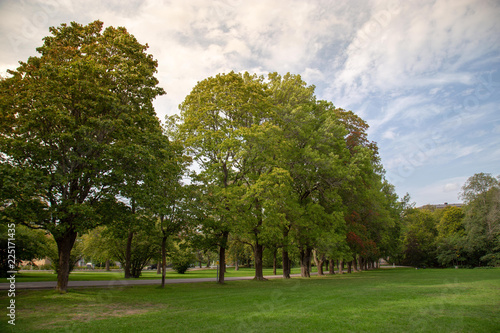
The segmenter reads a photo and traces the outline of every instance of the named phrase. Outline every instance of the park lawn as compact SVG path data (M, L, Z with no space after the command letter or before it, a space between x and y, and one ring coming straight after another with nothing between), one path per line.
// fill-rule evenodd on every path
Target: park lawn
M135 286L131 287L72 289L66 294L58 294L53 291L19 291L16 295L16 327L6 324L6 316L2 315L0 332L139 332L333 332L500 332L500 269L427 269L423 270L407 269L383 269L374 271L312 278L308 279L294 278L289 280L275 279L267 281L231 281L222 286L215 283L202 283L167 285L164 290L156 286ZM9 300L4 294L0 299L3 310Z
M90 281L113 280L125 280L123 271L113 271L107 272L103 270L97 270L79 271L78 270L71 272L69 278L70 281ZM57 275L50 271L40 271L35 270L31 271L22 271L16 275L16 282L32 282L53 281L57 281ZM166 279L193 278L216 278L217 273L216 269L191 269L182 275L173 270L167 270L166 275ZM225 276L228 277L235 277L254 276L255 272L254 268L241 268L236 272L233 267L228 267ZM139 279L161 279L161 274L157 274L155 270L144 270ZM270 267L264 270L264 275L273 275L273 271ZM300 268L292 268L292 274L300 274ZM5 278L0 280L3 284L8 282ZM282 271L277 269L277 275L282 275ZM315 271L314 266L312 271Z

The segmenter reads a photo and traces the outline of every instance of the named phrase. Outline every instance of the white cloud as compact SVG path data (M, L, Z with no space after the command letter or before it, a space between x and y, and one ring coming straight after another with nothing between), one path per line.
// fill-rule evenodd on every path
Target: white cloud
M498 118L499 86L488 97L481 83L481 77L498 83L500 70L500 45L497 40L500 33L500 5L497 1L449 0L396 1L376 0L360 0L344 1L256 0L251 2L240 0L193 0L99 1L41 0L37 2L6 0L0 3L0 72L17 67L17 62L36 54L35 49L49 33L48 28L73 21L85 24L97 19L103 20L105 26L125 26L140 42L149 44L149 51L158 61L158 80L168 93L154 101L159 118L178 112L177 107L198 81L222 72L247 71L263 74L273 71L301 74L306 83L316 85L318 98L330 100L337 106L353 110L370 124L369 137L379 141L382 160L389 174L399 178L410 193L435 179L425 179L424 171L433 174L456 164L472 173L472 165L496 166L500 157L499 126L492 123ZM453 188L454 181L449 180L432 189L438 192ZM427 202L454 201L444 196ZM432 192L425 190L420 198L424 200Z
M454 203L461 202L459 197L459 193L463 184L464 184L468 177L452 177L454 178L441 179L434 182L428 185L413 189L412 194L412 199L417 202L417 206L421 206L427 204L450 203Z
M331 96L342 96L342 104L355 104L372 93L388 92L395 88L412 89L419 87L458 83L471 85L473 73L468 72L464 65L480 60L482 56L498 49L498 43L492 31L500 32L500 23L496 18L500 14L499 7L486 2L472 6L471 1L443 1L396 2L390 9L382 2L374 6L371 17L358 30L356 37L346 51L347 57L330 88Z

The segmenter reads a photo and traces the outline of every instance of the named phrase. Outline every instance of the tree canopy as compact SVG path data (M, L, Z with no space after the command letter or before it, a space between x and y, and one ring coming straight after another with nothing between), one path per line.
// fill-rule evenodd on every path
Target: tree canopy
M4 217L10 221L48 230L55 238L59 253L58 290L66 291L69 256L77 235L111 220L117 193L133 185L131 180L137 172L133 165L121 163L128 157L142 167L143 173L151 164L150 141L161 140L162 131L151 102L155 97L164 93L155 76L157 63L150 54L146 54L147 45L142 45L124 28L109 27L103 30L103 22L95 21L85 26L75 23L50 28L51 36L45 37L43 46L38 48L39 56L31 57L16 70L8 71L12 76L0 82L1 131L0 142L2 168L7 175L4 185L11 189L2 199L5 206Z

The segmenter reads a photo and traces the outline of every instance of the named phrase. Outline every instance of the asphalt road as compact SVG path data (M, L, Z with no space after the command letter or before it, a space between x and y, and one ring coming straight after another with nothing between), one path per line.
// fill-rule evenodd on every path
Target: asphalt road
M93 287L116 287L140 285L161 285L161 279L131 279L127 280L115 280L93 281L69 281L68 288ZM55 281L47 281L43 282L15 282L15 290L28 289L55 289L57 282ZM194 283L199 282L216 282L216 278L186 278L184 279L166 279L164 284ZM225 277L225 281L246 280L250 280L254 277ZM0 290L10 290L10 283L0 283ZM266 279L282 278L282 275L272 275L270 276L265 276ZM293 274L292 277L300 276L300 274Z

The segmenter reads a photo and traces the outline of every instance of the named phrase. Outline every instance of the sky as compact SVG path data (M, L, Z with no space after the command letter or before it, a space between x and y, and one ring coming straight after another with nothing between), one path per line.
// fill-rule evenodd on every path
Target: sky
M42 38L50 34L49 28L74 21L85 25L99 19L106 26L123 26L143 44L149 44L148 52L158 61L157 79L168 94L155 99L155 108L159 118L178 113L178 106L197 83L205 78L232 71L265 74L271 72L299 74L308 84L315 85L317 98L331 101L335 106L355 112L370 124L369 139L377 143L388 181L395 185L396 191L401 198L408 192L416 205L460 202L459 192L468 178L479 172L500 176L500 0L408 0L373 1L365 0L337 1L255 0L251 1L235 0L106 1L98 0L77 1L65 0L0 0L0 75L6 76L6 70L18 68L18 63L36 55L36 48L42 45Z

